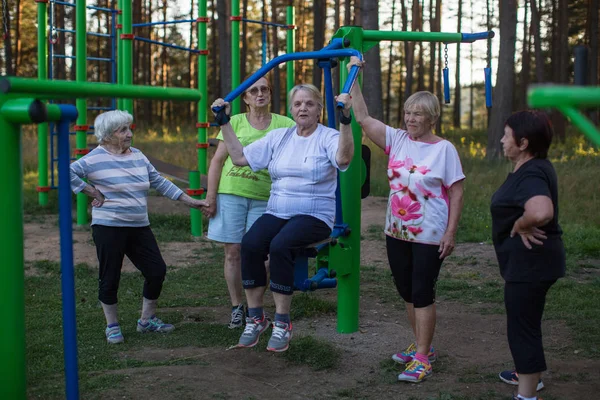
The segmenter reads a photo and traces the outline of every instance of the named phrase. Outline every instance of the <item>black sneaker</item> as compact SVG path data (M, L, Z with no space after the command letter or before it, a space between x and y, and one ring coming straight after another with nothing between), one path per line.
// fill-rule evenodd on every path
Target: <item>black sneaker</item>
M507 371L503 371L499 374L499 378L504 382L508 384L514 385L518 385L519 384L518 377L518 373L514 370L505 370ZM544 387L543 381L540 379L536 388L536 391L541 391Z
M244 323L245 315L244 306L245 305L241 304L232 309L230 322L228 326L229 329L234 329L242 327Z

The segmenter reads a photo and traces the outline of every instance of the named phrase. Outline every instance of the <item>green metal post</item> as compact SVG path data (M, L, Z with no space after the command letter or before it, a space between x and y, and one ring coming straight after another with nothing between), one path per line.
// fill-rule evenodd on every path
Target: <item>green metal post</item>
M44 206L48 204L48 192L44 191L48 186L48 123L43 123L38 125L38 191L38 201L40 205ZM48 78L47 67L48 63L47 30L47 3L39 2L37 4L38 41L37 45L38 53L38 80L45 80Z
M199 145L197 149L198 181L193 184L198 186L192 186L192 177L190 172L190 189L200 189L200 175L207 175L207 145L207 106L207 59L208 55L204 52L198 55L198 88L202 97L198 104L197 133L197 142ZM199 19L197 26L198 40L198 50L207 50L207 0L200 0L199 3L198 15ZM190 214L192 230L192 235L196 237L202 236L203 230L201 213L197 209L192 209ZM197 198L202 198L202 195Z
M240 22L238 18L240 17L240 5L239 0L232 0L231 7L231 57L232 89L238 87L241 81L240 78ZM232 115L239 114L240 112L240 99L238 96L232 103Z
M133 38L130 36L128 37L124 37L122 41L121 39L122 49L121 57L122 55L122 85L131 85L133 82L133 65L132 61L133 55ZM132 19L132 0L122 0L122 35L131 35L133 34ZM122 101L123 109L133 115L133 101L130 97Z
M122 24L123 19L122 16L122 6L123 0L117 0L117 7L119 11L117 15L117 28L116 32L117 38L117 83L122 86L123 82L123 57L122 53L123 47L123 41L121 38L121 34L123 33ZM117 98L117 109L122 110L123 108L123 98Z
M353 118L352 128L355 150L355 156L347 171L340 174L340 180L344 222L350 229L350 235L339 239L341 245L332 246L330 250L330 268L336 269L338 282L338 308L337 329L338 333L350 333L358 331L359 313L360 283L360 248L361 242L360 238L361 226L361 184L364 179L362 168L361 150L362 142L362 130ZM352 37L350 48L361 49L363 44L359 29ZM346 67L348 60L343 60L340 65L340 88L344 85L348 75Z
M286 35L287 48L286 50L288 54L293 53L295 44L295 12L293 6L286 6L286 23L288 27ZM286 64L286 83L287 89L286 93L289 93L295 83L294 61L288 61ZM286 98L286 108L288 116L291 118L291 113L289 110L289 106L287 103L287 95Z
M77 83L87 83L87 9L86 0L76 0L76 79ZM87 149L87 118L87 100L84 98L76 98L76 106L78 113L76 124L79 128L76 133L76 149L80 151ZM87 210L88 206L88 196L82 193L76 195L77 201L77 225L86 225L88 222ZM78 152L76 158L80 159L83 155Z
M202 236L202 216L200 210L196 209L191 209L191 232L192 236L197 237ZM201 188L200 173L199 171L189 171L189 181L190 189L196 190ZM195 199L201 199L203 196L195 195L190 196Z

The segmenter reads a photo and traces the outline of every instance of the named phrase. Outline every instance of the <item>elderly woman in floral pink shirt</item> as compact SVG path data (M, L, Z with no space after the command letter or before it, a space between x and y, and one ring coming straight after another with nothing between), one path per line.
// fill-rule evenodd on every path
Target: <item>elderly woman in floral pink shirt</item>
M359 85L354 85L350 98L356 119L368 137L389 156L388 173L390 192L385 223L386 245L390 266L398 292L405 302L408 317L416 339L407 349L391 356L395 361L406 365L406 369L397 378L402 381L420 382L432 374L431 363L437 358L432 343L436 323L435 292L436 284L443 259L452 253L455 245L455 236L463 204L463 184L464 176L457 151L451 143L435 135L432 130L440 114L439 99L429 92L418 92L409 97L404 105L406 130L393 128L369 116ZM357 58L353 57L347 67L363 64Z

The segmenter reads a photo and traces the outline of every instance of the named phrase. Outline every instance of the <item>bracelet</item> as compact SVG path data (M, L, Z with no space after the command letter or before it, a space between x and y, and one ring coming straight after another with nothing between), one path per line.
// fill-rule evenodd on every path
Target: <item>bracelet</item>
M341 110L340 111L339 116L339 120L340 124L348 125L350 124L352 120L352 116L351 114L347 117L345 116Z
M215 119L216 123L220 126L226 125L230 120L229 114L228 116L224 107L223 109L218 112L215 117Z

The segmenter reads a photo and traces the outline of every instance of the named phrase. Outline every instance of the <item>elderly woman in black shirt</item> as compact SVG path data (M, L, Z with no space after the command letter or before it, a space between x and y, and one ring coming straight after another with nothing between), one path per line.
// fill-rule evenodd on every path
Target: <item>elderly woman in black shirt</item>
M514 168L502 185L492 197L491 205L493 241L500 268L500 272L505 281L504 297L507 316L507 335L516 370L500 372L500 378L507 383L518 385L518 395L513 399L537 399L536 392L542 388L541 374L546 368L542 342L541 323L547 291L565 272L565 252L561 237L562 231L558 223L558 203L557 176L547 154L553 135L552 128L546 114L534 111L521 111L510 116L506 122L502 142L505 156L513 162Z

